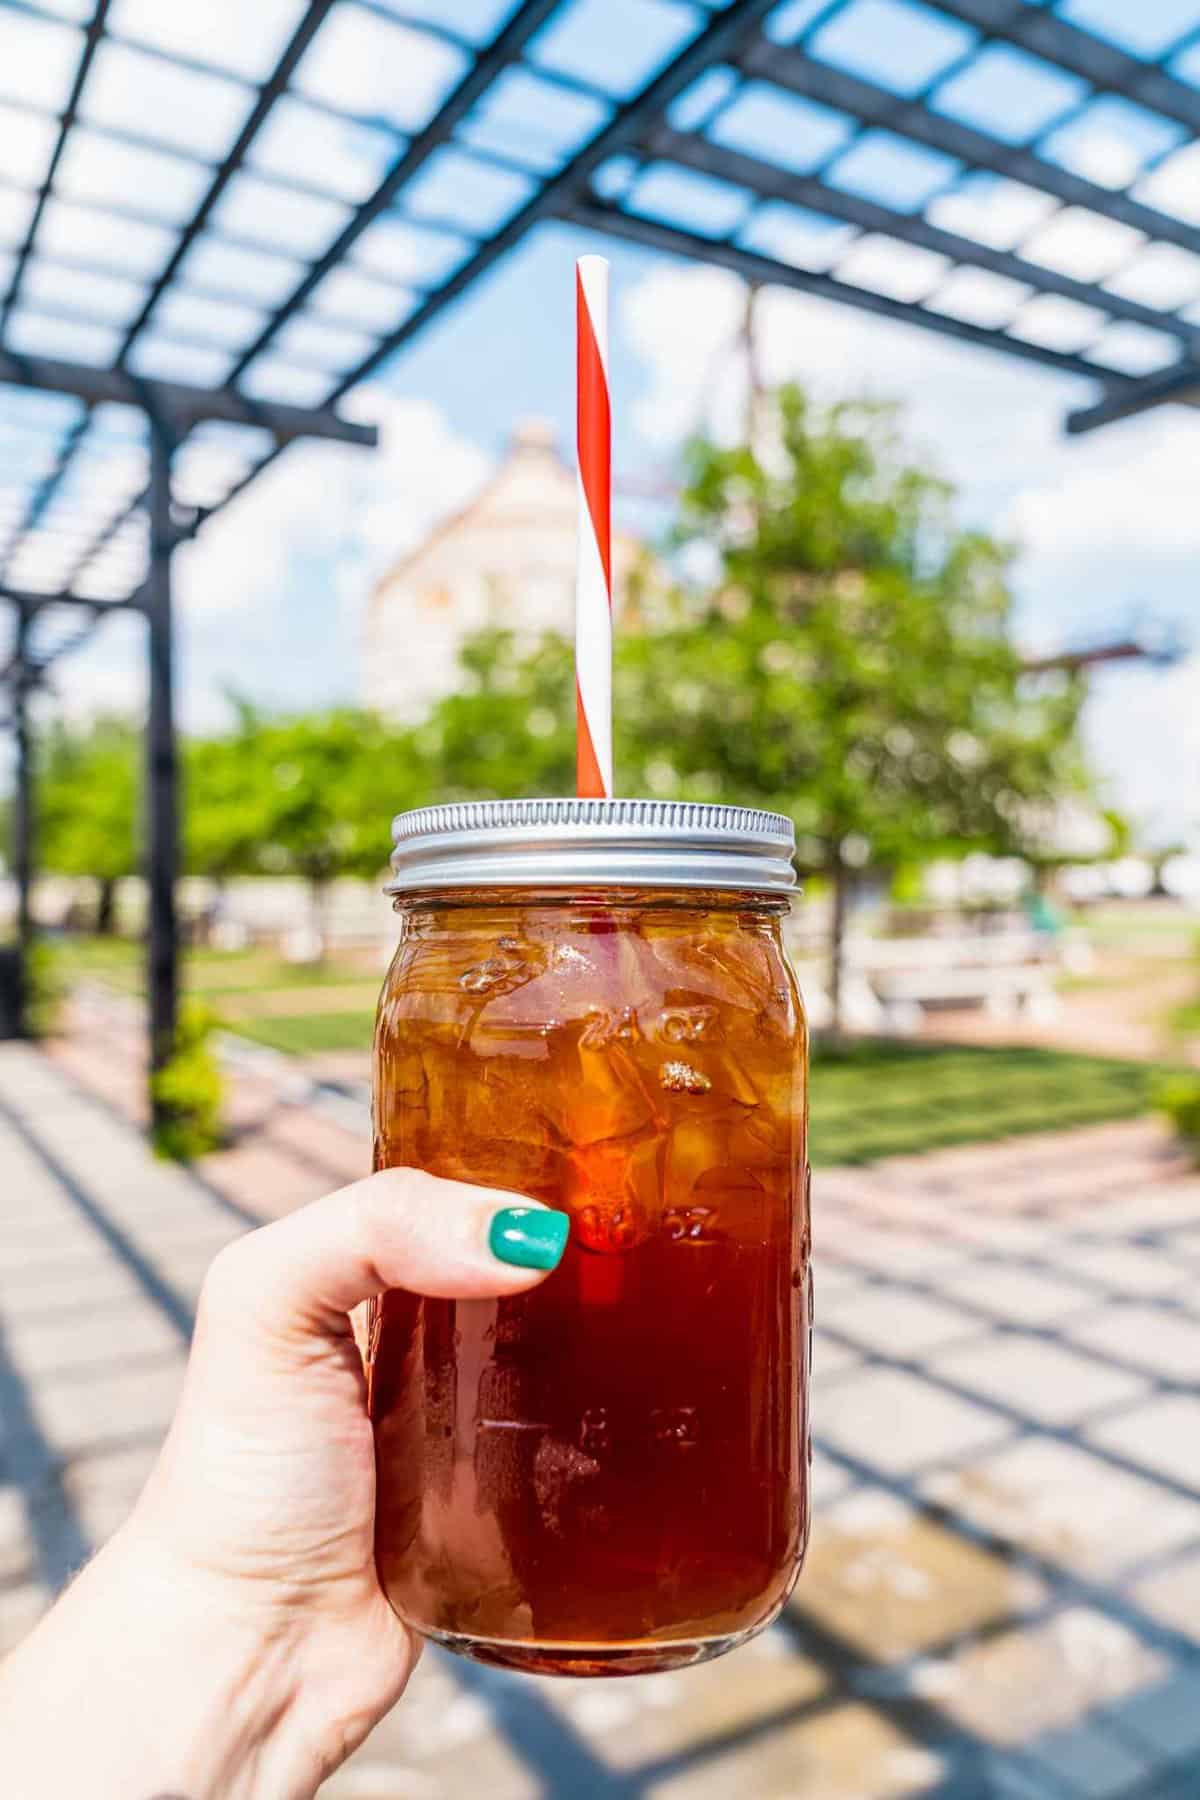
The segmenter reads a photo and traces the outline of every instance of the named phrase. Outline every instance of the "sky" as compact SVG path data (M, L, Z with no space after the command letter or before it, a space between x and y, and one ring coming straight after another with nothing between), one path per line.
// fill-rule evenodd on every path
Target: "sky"
M178 556L181 720L192 731L220 724L232 691L296 709L357 698L363 605L377 573L484 482L521 418L549 417L567 453L573 436L573 257L591 249L612 257L612 366L618 523L654 532L662 516L620 488L671 478L682 439L702 423L727 431L741 415L741 365L732 346L744 300L731 275L544 224L353 398L356 410L382 422L380 451L297 445ZM1200 612L1195 596L1200 514L1194 500L1200 413L1169 407L1078 440L1064 437L1064 414L1095 394L1091 384L794 292L768 291L760 307L762 358L770 380L800 378L823 395L860 394L897 401L914 444L958 488L961 516L1017 542L1017 623L1022 644L1040 651L1122 634L1131 623L1180 632L1192 653L1172 667L1121 666L1095 676L1086 722L1108 798L1134 813L1152 841L1200 830ZM1116 188L1198 223L1196 149L1141 109L1102 99L1082 105L1069 80L991 45L960 70L973 35L942 13L909 0L782 0L766 27L782 43L809 27L819 56L904 94L938 80L937 105ZM396 27L343 0L300 65L291 100L250 157L261 170L296 170L340 197L290 208L250 170L238 176L222 202L227 228L306 255L371 188L390 147L372 127L323 133L304 96L415 128L466 65L446 44L407 31L398 57ZM855 145L829 110L790 100L783 120L776 88L729 97L718 72L683 98L676 122L753 153L768 143L852 190L1001 243L1026 189L960 177L877 132ZM49 242L96 254L79 202L128 191L131 170L93 128L140 114L190 156L213 155L237 128L253 90L178 79L134 52L104 46L83 95L82 126L41 229ZM697 12L678 0L577 0L533 47L544 66L589 75L617 101L695 28ZM63 104L84 0L45 0L60 22L33 21L0 1L0 171L34 183L49 130L20 108ZM113 26L131 35L225 63L244 85L263 76L300 0L259 0L251 18L236 0L165 10L157 0L113 0ZM128 309L162 246L122 226L125 286L93 287L90 323L45 317L36 302L54 299L53 271L43 266L8 324L17 347L105 361ZM1058 0L1059 14L1143 56L1169 55L1180 79L1200 80L1200 52L1180 35L1200 24L1200 0ZM549 108L551 89L514 74L469 129L477 141L542 162L596 127L582 105ZM113 620L56 677L59 702L74 713L142 704L143 667L137 622ZM1086 280L1130 251L1111 222L1076 208L1045 225L1022 223L1024 252ZM412 204L475 209L482 230L520 200L522 183L495 186L453 151ZM690 185L652 164L630 190L634 209L689 211L701 230L732 204L730 190ZM305 401L303 357L334 350L320 294L262 381ZM135 170L143 200L164 218L190 216L196 165L151 156ZM140 373L220 381L220 355L179 351L166 329L149 331L136 354ZM406 0L403 10L485 38L512 0ZM794 209L775 209L745 229L773 254L826 256ZM919 279L887 239L854 248L866 284ZM1131 264L1141 293L1200 278L1200 258ZM204 319L195 302L178 302L177 330L253 330L259 297L246 288L245 318ZM0 290L26 203L0 179ZM411 250L383 220L362 239L364 264ZM1068 348L1070 302L1049 301L1035 330ZM1112 358L1163 356L1146 332L1112 342ZM336 292L338 317L373 298L361 280ZM247 264L202 272L225 285L262 274ZM959 307L997 304L977 283Z

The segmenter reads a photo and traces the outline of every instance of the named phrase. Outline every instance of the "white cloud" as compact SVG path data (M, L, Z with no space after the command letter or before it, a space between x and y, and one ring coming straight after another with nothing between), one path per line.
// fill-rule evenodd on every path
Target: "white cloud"
M132 646L126 647L125 659L119 662L108 661L105 652L98 645L95 653L64 659L51 677L50 686L55 713L73 723L85 723L100 715L111 714L140 718L144 714L146 688L143 664Z
M163 6L159 0L117 0L110 18L113 29L168 52L213 61L251 79L266 77L297 18L296 0L256 0L252 7L245 6L242 0L206 0L203 6Z
M1064 448L1051 482L1027 485L1010 506L1004 524L1035 555L1046 557L1136 555L1151 560L1200 552L1200 509L1196 505L1196 464L1200 419L1173 407L1153 412L1136 421L1106 429L1084 443Z
M1089 383L1054 376L1014 358L989 356L953 340L792 291L767 288L758 300L756 333L760 366L768 384L798 378L820 397L859 395L899 401L915 446L963 489L971 512L993 515L1030 476L1055 466L1062 455L1061 422L1065 409L1090 397ZM663 266L627 292L623 312L626 336L646 366L648 386L635 407L634 422L643 436L664 450L704 421L724 437L741 431L745 415L746 369L736 341L744 316L744 288L732 274L701 267Z
M648 365L651 387L634 406L634 422L641 436L657 447L671 446L694 429L715 405L722 411L730 398L735 406L741 404L742 378L728 352L744 313L745 289L735 277L715 268L679 269L663 266L627 291L622 302L625 334L635 353ZM732 396L715 391L731 385Z
M1115 132L1100 129L1084 132L1075 140L1072 153L1072 166L1078 174L1103 186L1119 189L1126 187L1138 173L1140 159L1134 146Z
M491 460L478 446L453 432L438 407L377 391L356 396L355 413L379 416L382 443L376 451L326 444L297 444L176 554L174 570L179 642L178 703L181 722L190 731L217 729L229 718L225 690L234 689L279 705L321 705L356 692L359 627L369 587L390 561L420 540L444 514L463 504L488 476ZM107 621L86 648L61 662L52 678L53 705L79 721L110 710L140 714L145 702L144 629L136 618ZM126 450L112 452L114 483L122 491L133 470ZM206 450L192 472L212 459Z
M226 687L261 695L271 704L304 706L357 695L361 624L370 587L391 561L421 540L440 518L465 502L490 472L490 460L478 446L453 431L438 407L374 389L355 394L354 414L378 422L382 440L376 450L321 444L297 445L227 510L218 514L178 559L181 618L186 635L187 721L192 730L212 722L213 696Z
M349 8L337 8L321 28L299 66L294 80L297 90L329 105L364 117L383 116L410 130L422 125L466 62L460 50L426 33Z
M1094 763L1106 770L1114 799L1139 822L1146 842L1152 846L1179 840L1200 844L1200 655L1195 655L1171 668L1110 675L1094 690L1087 713L1087 735Z
M1197 176L1200 171L1200 145L1191 144L1166 158L1133 190L1137 199L1192 223L1200 222L1200 189L1197 184Z
M357 524L371 575L381 573L384 565L419 542L438 520L465 504L491 474L493 461L476 443L453 431L441 409L426 400L398 400L379 389L375 394L367 393L360 406L369 414L373 408L381 426L381 444L364 473L365 501L360 507Z
M51 664L45 685L35 693L35 717L51 714L81 725L101 714L120 714L140 719L144 712L146 688L144 625L135 617L119 616L102 621L80 649ZM45 632L34 639L38 654L45 654L55 643L68 639L80 625L80 616L63 607L55 610Z
M429 402L398 400L380 390L359 396L355 412L379 422L382 442L376 451L311 442L294 446L177 554L176 577L182 607L194 614L234 613L281 603L297 565L335 568L356 583L367 584L393 558L419 541L441 516L462 504L486 477L491 464L484 451L452 430L440 410Z
M180 605L187 615L235 614L277 602L285 592L292 558L301 557L316 563L334 554L350 529L350 476L343 449L313 443L293 447L254 482L247 492L205 525L194 541L181 547L175 558L175 582Z

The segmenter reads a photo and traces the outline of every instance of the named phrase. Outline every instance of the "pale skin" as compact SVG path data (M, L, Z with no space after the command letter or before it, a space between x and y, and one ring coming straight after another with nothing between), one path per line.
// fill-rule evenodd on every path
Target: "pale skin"
M487 1245L496 1211L529 1200L401 1169L377 1174L252 1233L220 1253L206 1278L181 1400L155 1469L131 1516L0 1670L0 1756L6 1800L307 1800L401 1696L416 1661L419 1643L391 1610L378 1584L373 1557L375 1469L362 1366L348 1314L363 1301L394 1285L441 1298L519 1294L544 1279L544 1273L499 1262Z

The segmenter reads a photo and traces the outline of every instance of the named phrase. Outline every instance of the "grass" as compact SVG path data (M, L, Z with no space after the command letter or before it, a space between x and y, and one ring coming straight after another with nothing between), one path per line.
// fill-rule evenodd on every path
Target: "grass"
M378 989L383 970L364 970L362 963L332 956L318 964L294 964L263 950L224 951L196 946L185 951L182 966L187 991L201 998L212 999L241 993L290 991L329 986L362 985L365 993ZM144 984L144 957L140 944L126 939L69 936L53 940L56 962L68 982L84 978L100 979L126 993L141 994Z
M1117 949L1134 954L1140 949L1161 952L1165 945L1176 948L1185 956L1195 941L1195 916L1170 902L1144 901L1132 903L1110 902L1098 907L1081 909L1072 916L1071 924L1082 927L1097 947Z
M1151 1090L1161 1071L1153 1065L1036 1048L951 1047L875 1042L856 1046L836 1057L818 1058L812 1071L812 1157L815 1164L862 1163L889 1156L1137 1116L1149 1110Z
M241 1036L288 1054L300 1056L351 1050L367 1051L370 1046L374 1022L374 1011L356 1010L252 1017L239 1017L227 1021L228 1028Z
M1170 1027L1177 1036L1184 1038L1200 1036L1200 999L1186 1004L1176 1009L1172 1014L1170 1020Z

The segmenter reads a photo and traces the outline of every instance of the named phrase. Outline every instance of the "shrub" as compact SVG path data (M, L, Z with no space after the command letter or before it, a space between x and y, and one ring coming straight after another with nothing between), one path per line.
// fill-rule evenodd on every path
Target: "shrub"
M53 1035L57 1027L62 1004L66 996L67 984L60 961L53 947L44 938L37 938L28 956L26 966L25 1029L30 1037L40 1039Z
M1155 1108L1167 1117L1180 1138L1188 1144L1200 1166L1200 1072L1174 1075L1163 1081L1153 1094Z
M210 1041L216 1020L212 1013L192 1001L181 1007L174 1052L167 1064L152 1078L151 1090L157 1112L151 1137L158 1156L187 1163L220 1146L223 1140L222 1111L225 1085Z

